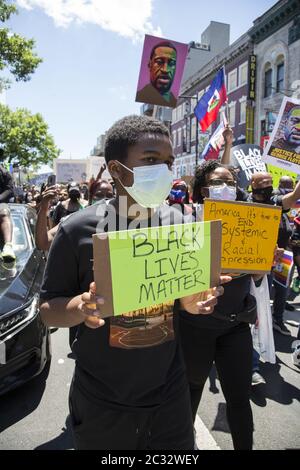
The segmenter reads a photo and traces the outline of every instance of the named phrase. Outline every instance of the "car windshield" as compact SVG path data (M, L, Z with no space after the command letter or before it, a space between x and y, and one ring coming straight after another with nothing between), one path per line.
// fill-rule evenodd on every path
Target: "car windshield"
M23 219L18 215L12 213L13 227L13 245L16 255L20 257L23 254L27 252L28 254L29 246L28 239Z

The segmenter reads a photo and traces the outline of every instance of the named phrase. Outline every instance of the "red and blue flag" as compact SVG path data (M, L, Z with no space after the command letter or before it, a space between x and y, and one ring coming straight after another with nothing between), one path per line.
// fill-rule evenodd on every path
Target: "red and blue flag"
M211 137L207 144L202 153L201 158L205 160L214 160L218 159L220 151L225 141L223 136L223 132L224 132L228 123L224 113L223 114L221 122Z
M216 74L209 88L205 94L201 98L194 109L194 113L197 118L202 131L204 132L217 118L218 114L220 108L227 99L227 95L225 82L225 78L224 67Z

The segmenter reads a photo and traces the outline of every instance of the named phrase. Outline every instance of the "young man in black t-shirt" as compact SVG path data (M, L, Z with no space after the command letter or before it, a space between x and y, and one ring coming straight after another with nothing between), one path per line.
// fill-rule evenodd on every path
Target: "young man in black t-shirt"
M104 320L98 317L105 299L95 296L96 287L93 281L93 265L92 234L101 231L125 229L133 219L134 203L142 224L147 224L152 216L156 217L156 225L166 224L173 209L165 205L163 210L154 212L153 207L159 205L169 193L172 177L170 170L174 159L168 129L160 122L141 116L130 116L119 121L111 128L106 137L105 158L110 172L115 182L118 197L109 201L94 205L69 217L61 226L53 242L49 255L41 296L42 300L41 313L44 323L50 326L63 327L80 326L72 348L76 356L76 366L70 393L70 412L77 449L193 449L193 429L188 388L180 349L177 337L177 316L174 308L168 304L168 312L174 312L173 321L168 314L168 324L161 336L154 336L150 329L139 332L141 328L123 321L121 329L128 331L118 340L121 317L114 317ZM223 288L217 287L207 301L199 302L197 294L174 302L192 314L211 313ZM117 215L114 228L103 225L109 214Z

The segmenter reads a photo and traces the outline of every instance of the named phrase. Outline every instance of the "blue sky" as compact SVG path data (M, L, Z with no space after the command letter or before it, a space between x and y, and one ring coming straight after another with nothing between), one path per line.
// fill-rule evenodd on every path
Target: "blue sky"
M144 33L158 35L181 42L200 41L201 33L212 20L231 24L231 43L249 28L255 19L277 2L273 0L216 0L212 2L197 0L16 0L19 10L19 15L13 16L9 24L13 31L36 40L36 50L43 61L29 82L14 83L6 95L6 103L13 108L25 107L34 112L40 112L49 125L50 131L64 158L85 158L96 143L97 136L104 132L119 118L128 114L139 113L140 105L134 101L142 51Z

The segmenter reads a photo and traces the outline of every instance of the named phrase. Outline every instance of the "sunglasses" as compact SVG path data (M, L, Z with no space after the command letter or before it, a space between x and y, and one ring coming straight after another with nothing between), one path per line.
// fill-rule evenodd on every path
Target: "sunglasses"
M230 187L236 187L236 182L233 180L214 179L210 179L208 182L208 186L213 186L215 187L222 186L225 184Z

